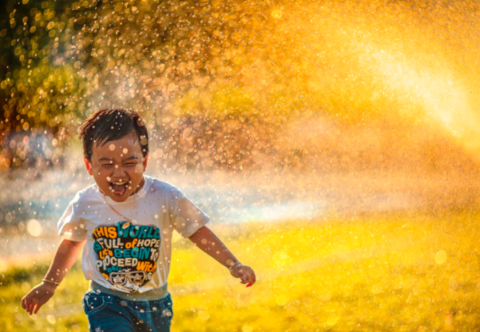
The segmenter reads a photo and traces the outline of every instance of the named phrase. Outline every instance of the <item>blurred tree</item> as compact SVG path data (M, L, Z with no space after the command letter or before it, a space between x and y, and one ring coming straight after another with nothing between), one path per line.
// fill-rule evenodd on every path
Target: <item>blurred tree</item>
M45 128L57 135L59 128L65 128L64 137L72 136L79 120L100 107L120 107L137 109L158 128L169 131L171 127L164 119L174 119L192 115L212 120L226 116L237 118L258 113L259 105L239 83L239 67L243 54L248 53L257 37L253 32L266 19L263 13L269 5L245 1L236 3L220 1L102 1L41 1L8 1L0 21L0 76L0 97L3 112L0 116L0 129L3 133L29 131L33 128ZM209 102L193 104L187 99L190 94Z

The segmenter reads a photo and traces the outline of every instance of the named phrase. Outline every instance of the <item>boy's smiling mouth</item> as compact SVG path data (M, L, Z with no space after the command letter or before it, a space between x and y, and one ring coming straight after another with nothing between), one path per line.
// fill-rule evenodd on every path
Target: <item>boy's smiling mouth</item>
M128 186L129 188L129 183L131 183L131 181L109 181L110 185L110 188L113 194L120 196L124 195L127 189Z

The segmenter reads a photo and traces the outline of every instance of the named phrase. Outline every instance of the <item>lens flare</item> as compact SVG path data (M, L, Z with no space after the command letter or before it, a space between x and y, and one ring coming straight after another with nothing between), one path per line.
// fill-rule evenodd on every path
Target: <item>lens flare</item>
M42 234L43 228L39 221L35 220L36 219L32 219L28 221L27 224L26 228L28 233L32 236L37 237L41 235Z

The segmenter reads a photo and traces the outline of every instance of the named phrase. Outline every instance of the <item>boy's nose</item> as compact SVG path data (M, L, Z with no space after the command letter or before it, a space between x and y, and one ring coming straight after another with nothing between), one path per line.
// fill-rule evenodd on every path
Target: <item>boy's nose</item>
M112 177L117 177L117 179L120 175L120 177L126 174L126 173L122 166L118 165L118 167L116 166L115 168L114 166L113 175Z

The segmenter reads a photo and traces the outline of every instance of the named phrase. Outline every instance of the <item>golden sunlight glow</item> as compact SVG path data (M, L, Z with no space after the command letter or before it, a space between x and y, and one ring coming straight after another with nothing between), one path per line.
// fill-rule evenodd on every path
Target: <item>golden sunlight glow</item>
M95 0L74 2L16 0L25 15L12 11L0 29L0 42L19 66L0 80L0 91L8 98L4 103L4 122L0 121L0 133L14 132L0 152L0 171L27 162L29 154L44 143L26 132L36 128L59 129L45 138L45 156L38 154L38 160L49 167L22 181L15 171L4 176L4 206L12 211L0 210L0 234L6 239L11 228L19 241L5 241L3 250L11 253L8 260L0 259L2 293L0 331L86 330L88 324L80 305L73 306L72 299L80 299L88 285L78 264L62 282L54 300L32 319L19 309L20 293L41 279L47 263L35 264L11 250L16 245L34 255L53 251L47 236L54 230L60 206L91 180L84 170L81 143L74 140L74 126L98 108L115 107L138 110L149 133L139 137L142 151L150 155L147 169L145 158L133 168L184 189L212 218L211 227L238 260L256 270L257 283L247 288L224 267L235 264L232 258L218 264L176 231L172 236L168 288L174 299L173 329L179 331L478 331L480 256L478 252L480 133L480 2L471 0L445 1L432 0L258 1ZM159 205L148 223L162 223L173 206ZM192 207L189 200L179 198L177 211L181 214ZM210 253L217 258L224 248L217 241ZM110 151L128 154L126 147L106 145ZM187 223L188 216L176 214L175 224ZM37 167L29 165L25 174L33 174ZM68 246L59 246L59 253L65 254ZM71 238L74 228L64 233Z
M370 55L378 68L377 75L382 76L386 86L396 92L403 93L406 100L411 100L422 107L425 113L424 120L437 122L440 128L446 130L473 152L480 150L480 142L477 137L480 126L480 114L476 113L470 104L467 95L467 90L459 85L457 80L452 79L453 73L442 73L423 66L399 62L393 55L386 52L377 52Z

